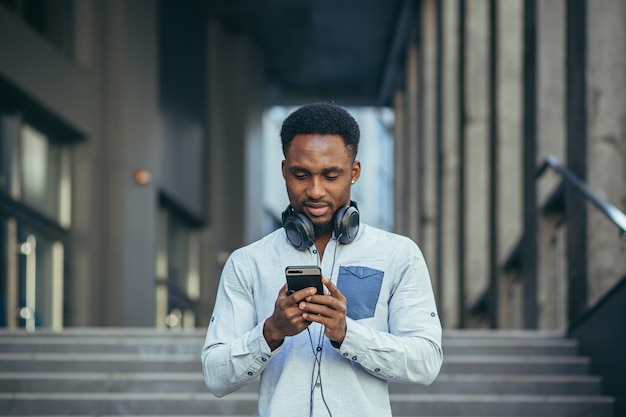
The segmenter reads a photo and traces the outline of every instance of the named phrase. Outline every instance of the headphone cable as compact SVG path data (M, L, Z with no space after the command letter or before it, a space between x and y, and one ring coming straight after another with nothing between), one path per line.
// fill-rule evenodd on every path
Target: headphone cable
M314 355L314 363L311 378L310 407L310 416L313 416L313 398L315 387L319 383L321 397L329 416L333 417L324 394L321 370L321 363L323 354L324 334L324 326L321 324L316 347L314 345L312 336L309 326L307 329L311 347ZM340 240L343 233L337 236L333 254L333 260L330 273L330 279L332 279L332 275L334 271L334 268L337 257L337 253ZM316 373L316 368L317 370L317 376Z
M314 362L311 377L310 406L310 416L313 416L313 400L315 388L319 383L320 392L324 405L330 417L333 417L324 394L321 370L321 365L323 353L324 333L324 326L320 324L320 331L319 333L317 347L314 346L313 339L310 329L307 327L308 334L312 351L314 355Z

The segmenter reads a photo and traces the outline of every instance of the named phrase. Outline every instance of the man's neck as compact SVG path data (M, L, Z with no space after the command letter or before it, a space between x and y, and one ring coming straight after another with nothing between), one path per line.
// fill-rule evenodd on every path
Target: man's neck
M318 251L318 254L321 262L325 249L332 236L332 231L331 233L327 233L322 235L316 236L315 241L315 246Z

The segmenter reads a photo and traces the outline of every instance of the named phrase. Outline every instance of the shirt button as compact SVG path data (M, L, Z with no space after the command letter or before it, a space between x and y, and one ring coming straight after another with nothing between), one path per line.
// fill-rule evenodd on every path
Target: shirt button
M347 353L344 353L343 356L346 357L350 354Z
M267 360L267 359L263 357L263 358L260 359L264 362L268 361Z
M376 372L380 372L380 368L376 368L375 371Z
M253 372L249 371L247 374L250 376L254 375L253 374Z
M353 356L352 359L352 360L356 361L357 360L357 356Z

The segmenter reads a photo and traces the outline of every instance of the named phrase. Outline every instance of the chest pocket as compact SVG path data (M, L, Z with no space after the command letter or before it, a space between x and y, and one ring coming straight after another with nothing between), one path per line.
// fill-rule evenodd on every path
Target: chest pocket
M383 279L384 272L371 268L359 266L340 266L337 285L342 294L347 298L347 316L355 320L369 318L374 316L377 303L379 297Z

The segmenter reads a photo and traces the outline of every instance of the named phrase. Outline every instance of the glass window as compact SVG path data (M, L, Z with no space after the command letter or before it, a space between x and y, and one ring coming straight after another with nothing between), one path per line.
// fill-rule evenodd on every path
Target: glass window
M19 185L17 172L17 156L16 149L19 127L18 117L4 114L0 114L0 190L15 198L19 196Z
M70 184L71 150L68 144L55 141L40 131L24 123L20 114L0 114L0 196L2 203L0 214L0 287L5 291L0 291L0 327L23 327L31 331L38 327L61 328L64 324L64 294L67 278L65 273L66 249L69 239L71 192Z
M192 226L179 215L177 210L173 210L166 204L161 207L159 218L159 234L157 264L156 313L156 327L185 328L195 328L197 302L200 296L200 248L199 235L196 228Z
M41 327L60 329L63 324L63 246L61 241L49 239L50 237L38 232L35 228L26 226L17 231L20 236L18 253L19 259L17 266L19 271L17 284L18 296L18 306L19 326L31 331Z
M0 190L6 193L12 199L26 205L67 229L71 223L71 148L66 144L50 140L50 138L34 128L28 125L20 123L20 116L0 115Z
M21 179L20 196L21 201L67 227L70 222L70 208L69 199L71 191L69 155L69 148L60 144L51 142L46 136L28 125L23 125L20 130L20 139L18 149L19 174Z

